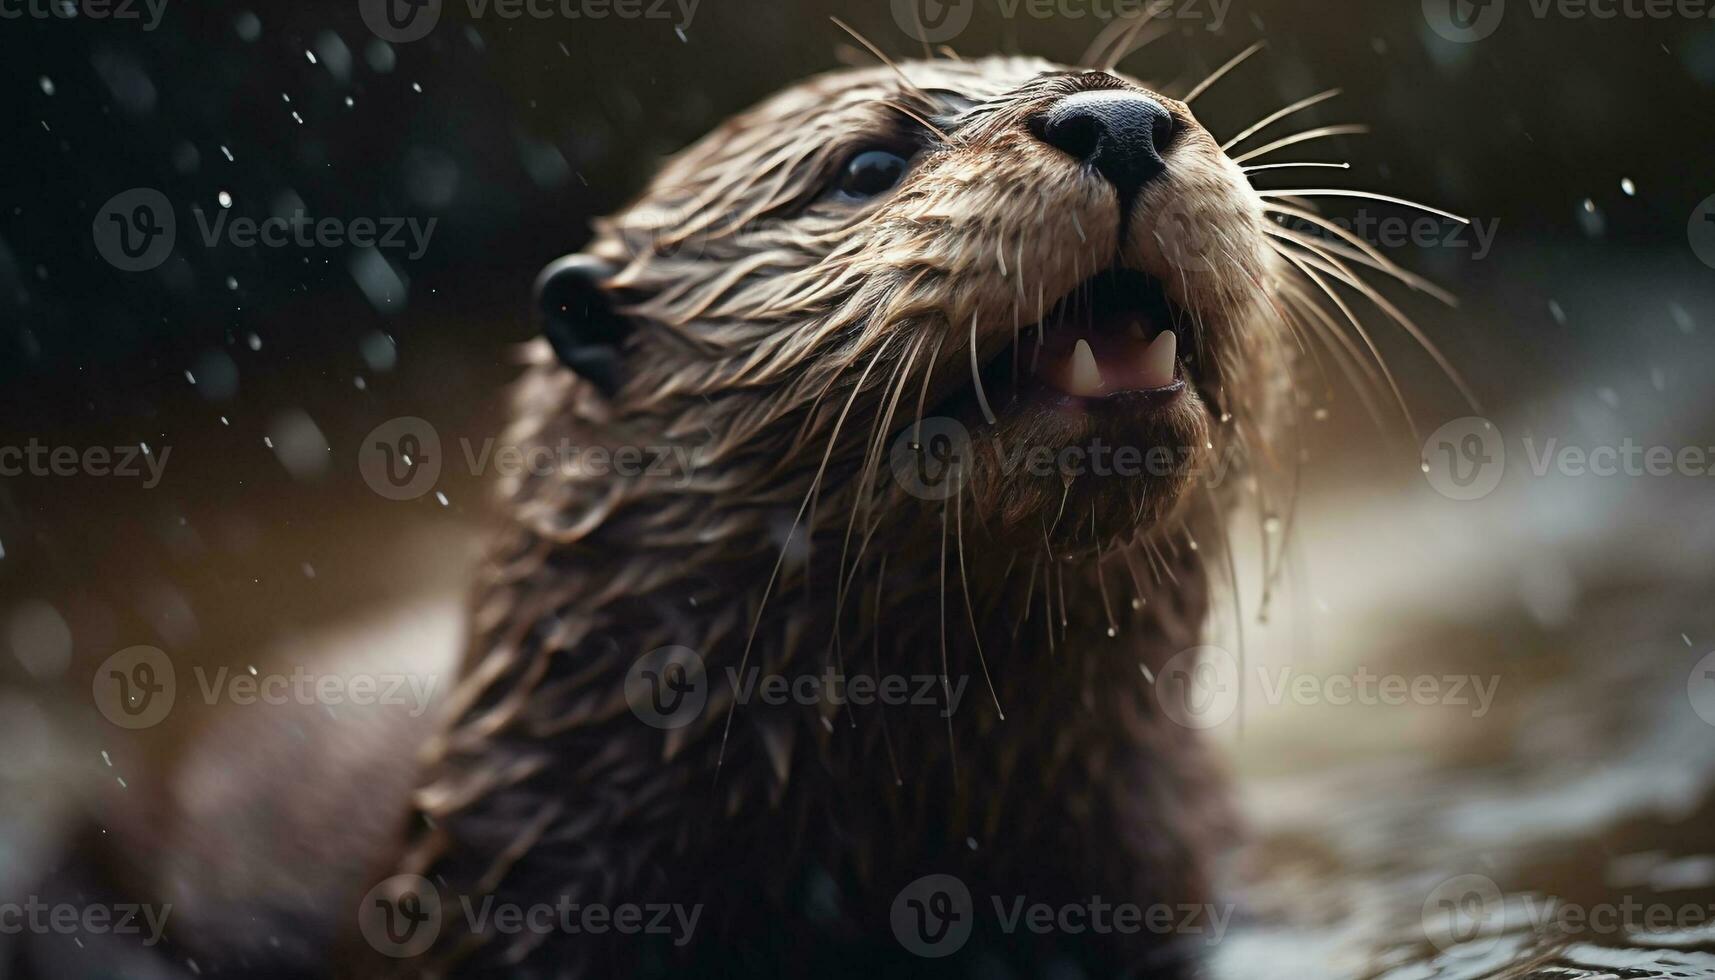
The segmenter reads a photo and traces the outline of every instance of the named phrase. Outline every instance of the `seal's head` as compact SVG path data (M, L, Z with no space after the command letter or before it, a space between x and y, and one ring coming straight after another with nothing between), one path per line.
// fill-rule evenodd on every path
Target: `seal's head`
M1186 105L1112 73L1071 69L1021 57L842 71L809 80L734 118L670 162L633 206L603 223L588 250L549 268L538 285L554 350L588 385L541 357L566 408L558 422L696 445L696 480L724 504L786 506L843 495L850 506L821 508L843 530L848 512L939 515L941 500L963 491L961 520L1002 542L1069 550L1098 547L1167 525L1205 473L1256 436L1275 377L1286 370L1262 200Z

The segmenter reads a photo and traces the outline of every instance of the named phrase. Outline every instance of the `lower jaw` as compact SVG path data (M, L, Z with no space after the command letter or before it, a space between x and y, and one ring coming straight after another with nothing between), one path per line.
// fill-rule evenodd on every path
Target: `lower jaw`
M1083 396L1070 394L1046 385L1036 385L1026 390L1025 397L1036 404L1062 412L1086 414L1103 413L1143 413L1168 408L1184 397L1188 389L1187 383L1181 378L1177 378L1170 384L1162 387L1138 390L1126 390L1095 396Z

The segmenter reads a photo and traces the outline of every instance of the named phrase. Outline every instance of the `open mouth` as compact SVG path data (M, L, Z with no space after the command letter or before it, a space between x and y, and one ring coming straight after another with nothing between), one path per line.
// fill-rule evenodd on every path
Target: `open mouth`
M1030 387L1053 400L1087 402L1098 399L1140 398L1152 402L1166 402L1185 389L1185 362L1190 356L1188 317L1168 299L1160 281L1133 270L1109 270L1091 278L1067 295L1019 343L1017 371L1034 382Z

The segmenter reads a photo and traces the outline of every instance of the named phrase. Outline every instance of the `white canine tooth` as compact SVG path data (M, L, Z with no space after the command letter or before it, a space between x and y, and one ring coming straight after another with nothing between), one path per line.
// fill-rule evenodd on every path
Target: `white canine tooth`
M1141 356L1141 386L1150 388L1163 387L1171 384L1174 378L1177 349L1176 334L1170 329L1161 332Z
M1097 393L1103 386L1103 380L1098 368L1093 352L1087 340L1079 339L1072 354L1069 386L1069 393L1075 395L1089 395Z

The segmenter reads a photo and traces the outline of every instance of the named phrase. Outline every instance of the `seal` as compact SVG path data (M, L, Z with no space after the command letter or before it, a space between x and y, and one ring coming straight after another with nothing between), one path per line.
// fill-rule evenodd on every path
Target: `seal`
M619 455L678 446L695 465L683 470L564 467L512 477L500 488L510 517L477 597L464 681L414 797L408 848L386 873L431 889L440 909L602 910L610 929L577 917L509 931L494 916L443 914L432 946L405 962L410 972L576 976L949 975L1124 975L1181 961L1175 930L1009 931L990 909L1025 903L1206 907L1210 862L1233 832L1216 769L1191 729L1164 712L1167 662L1197 643L1210 598L1202 542L1216 542L1234 491L1197 478L1220 459L1246 461L1267 447L1289 363L1263 201L1186 105L1113 73L1003 56L842 71L808 80L735 117L668 163L633 205L600 224L586 250L550 265L537 284L547 337L533 348L508 440L531 451L572 444ZM825 680L930 678L927 697L861 700ZM621 909L695 910L691 934L617 928ZM970 907L916 901L904 893L928 875L956 878ZM952 925L968 932L956 950L920 948ZM695 695L701 708L661 721L679 698Z

